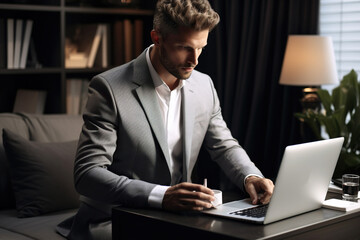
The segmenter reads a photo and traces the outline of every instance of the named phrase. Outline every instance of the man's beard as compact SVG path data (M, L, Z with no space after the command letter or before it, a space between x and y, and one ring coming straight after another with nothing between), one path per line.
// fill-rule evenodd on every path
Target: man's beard
M188 64L186 66L182 66L178 67L173 64L169 59L166 49L162 46L161 47L161 52L160 61L166 70L178 79L188 79L191 75L192 71L184 74L179 71L180 68L185 67L192 67L194 68L195 66Z

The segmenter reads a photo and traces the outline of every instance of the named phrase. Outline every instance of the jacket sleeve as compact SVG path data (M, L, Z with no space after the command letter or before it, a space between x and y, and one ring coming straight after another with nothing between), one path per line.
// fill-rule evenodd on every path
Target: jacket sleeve
M256 175L263 176L260 171L250 159L245 150L241 147L236 139L234 139L222 116L219 100L211 79L210 78L209 82L213 97L212 106L213 108L207 132L205 136L205 145L211 157L221 168L231 181L237 185L240 189L244 190L244 180L247 175Z
M151 191L156 185L139 180L134 180L127 177L118 175L107 169L113 163L113 156L116 149L117 141L117 130L119 122L118 112L113 92L107 81L100 75L93 78L89 85L89 89L88 100L85 112L83 116L84 124L80 135L74 169L75 186L79 193L89 199L105 204L131 206L147 206L148 197Z

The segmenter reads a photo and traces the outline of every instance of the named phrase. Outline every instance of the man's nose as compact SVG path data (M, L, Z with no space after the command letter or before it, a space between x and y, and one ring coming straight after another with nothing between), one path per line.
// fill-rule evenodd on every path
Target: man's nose
M196 66L198 63L198 59L201 53L201 50L194 50L189 54L188 63L189 61L192 65Z

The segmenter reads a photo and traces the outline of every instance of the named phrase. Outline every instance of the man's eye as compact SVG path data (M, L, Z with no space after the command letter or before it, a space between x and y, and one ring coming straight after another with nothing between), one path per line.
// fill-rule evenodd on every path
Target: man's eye
M196 51L200 51L200 52L204 50L205 48L206 47L201 48L197 48L195 49L191 47L185 46L180 46L178 47L180 50L184 50L190 52Z
M179 50L186 50L186 47L184 46L177 46L176 48Z

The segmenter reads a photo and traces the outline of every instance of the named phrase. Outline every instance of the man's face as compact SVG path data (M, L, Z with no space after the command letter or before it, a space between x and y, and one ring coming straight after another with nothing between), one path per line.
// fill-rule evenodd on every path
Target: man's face
M198 63L198 59L203 49L207 45L207 41L209 30L195 31L189 28L179 28L178 33L174 34L169 34L166 38L161 41L160 48L160 61L164 68L170 73L174 76L179 79L185 79L189 78L193 70Z

